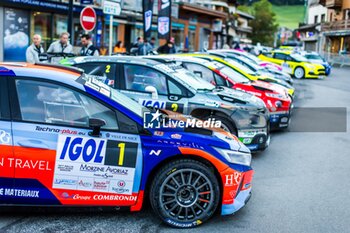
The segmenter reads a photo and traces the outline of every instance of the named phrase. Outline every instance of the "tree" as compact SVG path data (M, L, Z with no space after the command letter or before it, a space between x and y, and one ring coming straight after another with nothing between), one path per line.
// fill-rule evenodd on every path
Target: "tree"
M272 46L274 41L274 34L276 33L278 28L278 24L276 22L276 16L274 12L272 11L272 7L271 3L267 0L261 0L257 2L255 2L252 6L252 13L255 18L251 21L251 25L253 30L251 38L252 38L253 44L260 42L261 44L268 45Z

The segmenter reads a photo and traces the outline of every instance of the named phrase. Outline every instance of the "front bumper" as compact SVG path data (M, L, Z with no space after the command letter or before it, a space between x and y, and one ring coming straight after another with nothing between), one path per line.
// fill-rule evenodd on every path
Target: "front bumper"
M252 151L261 151L266 149L269 145L270 140L269 135L269 134L266 129L260 129L258 130L239 130L238 133L238 137L241 142Z
M275 130L288 128L290 119L290 114L288 113L270 113L270 126L271 130Z
M306 73L305 78L320 78L318 77L322 76L326 75L326 70L324 69L320 69L318 70L308 70L310 71Z
M223 182L223 197L221 213L223 215L228 215L232 214L236 212L244 206L249 200L251 196L252 183L253 174L253 170L246 171L240 173L230 168L221 174ZM231 184L231 176L233 181Z

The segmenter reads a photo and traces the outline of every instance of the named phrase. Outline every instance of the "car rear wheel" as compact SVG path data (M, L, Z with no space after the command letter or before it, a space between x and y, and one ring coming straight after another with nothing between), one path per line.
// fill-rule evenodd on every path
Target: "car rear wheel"
M213 215L219 204L220 196L220 192L218 180L214 174L213 170L204 164L195 160L187 159L180 159L166 164L155 176L151 186L150 197L150 203L155 213L167 224L173 227L182 228L189 228L197 226L208 220Z
M304 78L305 72L303 68L302 67L298 67L294 70L294 74L295 78L300 79Z

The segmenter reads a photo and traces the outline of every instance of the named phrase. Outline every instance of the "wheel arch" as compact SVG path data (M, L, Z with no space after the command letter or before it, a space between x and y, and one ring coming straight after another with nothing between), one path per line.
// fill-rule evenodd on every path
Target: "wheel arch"
M233 128L237 129L237 125L234 119L233 119L227 114L219 110L210 109L198 108L192 111L190 115L197 118L202 119L206 117L207 116L217 116L227 118L230 122L233 127Z
M191 159L196 161L201 162L210 168L213 169L215 177L216 177L219 183L220 192L219 203L219 210L222 202L223 188L223 182L218 169L212 162L206 159L199 155L189 154L178 154L176 155L175 155L165 159L155 166L149 174L146 183L144 191L145 196L144 197L144 204L150 205L149 204L149 191L151 187L153 181L157 172L159 172L163 166L173 161L180 159Z

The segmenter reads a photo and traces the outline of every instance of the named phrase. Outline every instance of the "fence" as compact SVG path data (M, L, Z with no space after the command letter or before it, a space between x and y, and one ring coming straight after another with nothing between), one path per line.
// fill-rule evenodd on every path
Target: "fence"
M345 65L350 66L350 55L348 54L342 54L334 53L325 52L321 53L326 60L333 66L335 64L340 65L340 67L343 67Z

